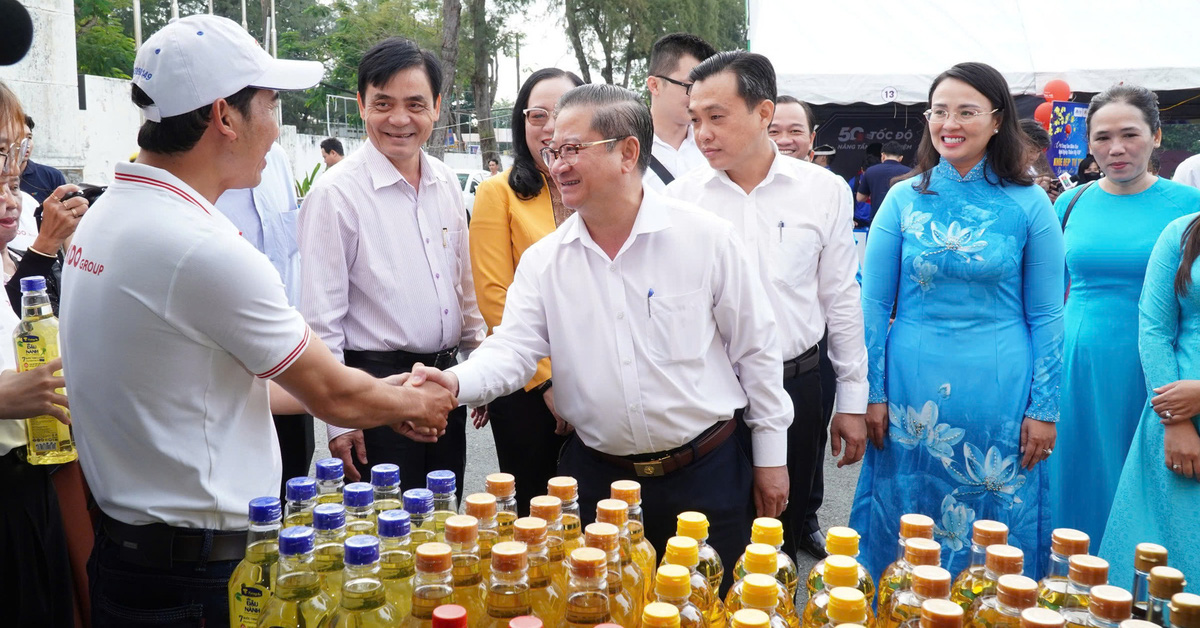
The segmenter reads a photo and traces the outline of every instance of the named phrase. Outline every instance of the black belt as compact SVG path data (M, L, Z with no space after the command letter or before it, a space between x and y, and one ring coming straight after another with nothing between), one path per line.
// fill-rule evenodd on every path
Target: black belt
M418 362L426 366L432 366L439 369L445 369L455 365L459 349L456 347L439 352L422 354L400 350L390 351L374 351L344 350L345 363L349 366L365 363L370 363L404 371L411 370L414 364Z
M661 477L679 470L711 453L732 436L744 413L744 409L738 409L732 419L719 421L688 443L677 448L663 452L625 456L612 455L592 449L580 443L587 450L598 460L634 473L639 477Z
M820 360L818 346L815 345L794 359L788 360L783 363L783 379L790 379L818 368Z
M129 525L102 513L100 525L102 531L119 549L118 556L123 561L149 568L167 569L176 563L191 563L241 560L245 553L248 532L181 528L161 523L144 525Z

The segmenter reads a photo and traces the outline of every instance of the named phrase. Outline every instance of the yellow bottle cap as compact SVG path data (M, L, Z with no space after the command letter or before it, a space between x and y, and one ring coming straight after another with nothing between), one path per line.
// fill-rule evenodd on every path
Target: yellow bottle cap
M530 501L530 515L536 517L546 520L548 522L554 522L560 520L562 513L562 502L559 498L547 495L532 498Z
M415 567L417 571L424 573L434 573L447 571L452 569L452 560L451 549L449 545L437 542L420 544L416 551Z
M624 501L631 506L635 506L641 503L641 484L632 480L619 480L614 482L610 486L610 494L611 498Z
M642 625L646 628L678 628L680 625L680 617L678 609L672 604L657 602L653 602L645 606L642 613Z
M489 519L495 517L497 510L496 497L489 493L475 493L467 496L464 500L464 507L463 512L479 519Z
M585 527L584 534L585 542L585 546L602 550L607 552L615 551L618 547L619 539L619 531L616 526L606 523L592 523Z
M1092 587L1090 591L1089 612L1096 617L1112 622L1118 622L1130 619L1133 599L1129 592L1119 587L1107 585L1098 585ZM1173 620L1174 625L1178 626Z
M904 556L906 561L912 565L940 565L940 557L941 547L940 543L924 537L911 537L906 539Z
M544 519L530 516L517 519L514 523L514 540L529 545L539 545L546 542L547 534L547 523Z
M1160 545L1149 543L1139 543L1135 549L1135 570L1147 573L1154 567L1167 564L1168 552L1166 548Z
M519 542L501 542L492 546L491 555L491 567L494 572L512 573L527 569L527 547L525 543Z
M1053 610L1037 607L1024 609L1021 613L1021 628L1063 628L1065 624L1064 616Z
M936 565L917 565L911 571L912 591L924 598L948 598L951 588L952 581L951 574L946 570Z
M677 515L677 535L690 537L697 540L702 540L707 538L708 534L709 523L705 515L701 513L693 511L686 511Z
M903 539L921 538L928 539L933 539L933 533L934 523L931 518L925 515L913 513L902 515L900 522L899 536Z
M1009 531L1008 526L1000 522L985 519L975 521L973 525L973 531L972 542L983 547L998 544L1006 544Z
M860 536L856 531L848 527L836 526L829 529L826 536L826 543L825 548L828 554L837 555L856 556L859 551L859 544Z
M624 526L628 518L628 503L622 500L616 499L605 499L597 502L597 510L596 521L598 522L611 524L618 527Z
M1176 594L1181 593L1186 585L1185 576L1180 570L1165 566L1159 566L1151 569L1149 576L1149 594L1157 599L1169 600Z
M1023 552L1018 548L1008 545L991 545L986 548L985 569L997 574L1020 574L1023 570Z
M753 543L761 543L773 546L780 546L783 542L783 528L782 524L778 519L765 517L755 518L752 526L751 539Z
M777 570L777 551L773 546L763 543L752 543L746 547L743 567L747 573L767 574L773 577Z
M485 490L489 493L497 497L509 497L515 495L515 478L512 474L504 473L494 473L486 476L485 481Z
M855 559L849 556L837 554L832 554L825 559L823 579L826 588L843 587L854 587L858 584L859 576L859 564Z
M603 551L595 548L586 547L573 550L568 557L571 572L583 578L593 578L605 576L607 572L607 554Z
M848 587L834 587L830 592L827 607L827 615L831 623L835 624L852 623L864 624L867 618L867 604L864 594L859 590Z
M686 566L669 564L660 566L655 573L655 593L661 597L672 599L688 598L691 594L690 571Z
M1069 566L1068 579L1081 585L1094 586L1106 584L1108 576L1109 563L1097 557L1084 554L1076 554L1069 557Z
M685 536L675 536L668 540L664 554L664 561L668 564L672 564L681 565L690 569L698 565L699 560L698 553L698 543L695 539Z
M752 609L741 609L733 614L732 622L732 628L769 628L770 624L770 619L768 615L760 610Z
M778 602L778 583L772 575L757 573L747 574L742 581L741 599L743 607L767 608L776 606Z
M920 623L921 628L961 628L963 624L964 614L963 610L958 604L942 599L932 599L923 601L921 606Z
M1018 609L1025 609L1035 606L1037 602L1038 584L1030 578L1016 574L1004 574L999 577L997 583L997 595L999 603Z
M1052 531L1052 552L1069 557L1078 554L1087 554L1089 550L1090 538L1086 533L1078 530L1067 528L1059 528Z
M474 545L478 537L478 518L468 515L455 515L446 519L444 523L445 531L445 538L448 543L455 543L465 545Z
M578 495L578 486L577 482L573 477L567 476L559 476L551 478L548 482L547 493L551 496L556 497L565 502L576 500Z
M1170 599L1170 622L1174 628L1197 628L1200 624L1200 595L1188 593L1176 593Z

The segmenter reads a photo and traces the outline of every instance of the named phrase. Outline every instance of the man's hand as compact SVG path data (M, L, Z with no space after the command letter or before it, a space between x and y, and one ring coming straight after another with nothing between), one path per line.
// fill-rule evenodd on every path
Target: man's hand
M390 385L407 388L417 395L413 400L419 408L430 406L432 422L407 420L401 423L391 424L392 429L398 433L417 442L432 443L444 434L446 426L446 415L458 405L456 400L450 397L447 403L448 391L438 386L421 386L427 382L430 371L440 373L437 369L429 369L418 364L419 370L386 377L383 381ZM438 408L446 403L450 404L448 409L437 418ZM431 397L431 399L421 399L424 397Z
M778 517L788 505L789 483L788 471L785 465L776 467L754 467L754 500L758 517Z
M843 441L845 446L845 454L837 463L838 468L860 462L865 452L867 435L866 414L835 413L830 424L830 441L831 453L835 458L843 453Z
M872 403L868 405L866 416L866 421L867 435L878 450L882 450L887 436L889 420L888 409L888 403Z
M412 372L414 377L420 380L415 384L418 385L422 382L427 381L435 383L449 391L453 396L457 397L459 390L459 384L457 376L453 373L448 371L443 371L434 367L425 366L419 362L414 365Z
M1151 403L1154 410L1162 419L1161 423L1165 425L1177 422L1188 421L1200 414L1200 380L1178 380L1153 390L1157 395L1151 398Z
M575 429L559 415L556 410L554 398L554 388L552 387L545 390L543 394L543 399L556 422L555 435L567 435Z
M0 419L17 420L47 415L52 416L64 424L70 425L70 419L64 408L69 407L67 397L55 391L64 387L65 383L63 377L53 375L62 368L61 358L56 358L46 364L26 372L18 373L8 370L0 372Z
M488 411L488 407L485 405L471 409L472 422L475 429L480 429L488 424L490 417Z
M357 430L340 435L328 443L328 447L332 456L341 459L344 464L344 471L346 479L350 482L360 481L361 476L354 464L351 451L357 452L358 462L366 466L368 462L362 431Z
M1171 424L1165 427L1164 440L1164 461L1168 469L1181 476L1193 479L1200 477L1200 436L1191 422Z
M1037 464L1050 456L1056 441L1056 428L1055 423L1040 421L1025 416L1021 427L1020 442L1020 451L1023 455L1021 466L1027 470L1032 470Z

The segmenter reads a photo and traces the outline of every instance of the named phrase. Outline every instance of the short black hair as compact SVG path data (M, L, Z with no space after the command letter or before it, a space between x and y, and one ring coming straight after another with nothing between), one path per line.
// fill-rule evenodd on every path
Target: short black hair
M336 153L342 156L345 156L344 147L340 140L336 138L331 137L324 140L320 143L320 148L327 153Z
M1103 107L1113 103L1123 102L1138 109L1149 127L1152 135L1161 128L1161 117L1158 105L1158 97L1156 93L1143 86L1127 84L1117 84L1093 96L1090 102L1086 118L1086 126L1090 133L1092 119L1095 113Z
M804 111L810 133L814 132L817 126L817 121L813 109L808 103L790 95L779 95L775 101L777 105L782 104L798 104Z
M25 122L25 126L27 126L31 132L35 127L34 121L32 117L26 114L24 117Z
M649 75L664 75L673 71L683 55L690 55L701 62L717 53L716 49L701 37L686 33L679 32L665 35L653 43L648 68Z
M738 78L738 92L751 110L764 100L769 100L773 102L777 99L776 76L771 62L763 55L742 50L720 52L703 61L690 72L689 79L693 82L699 82L725 70L733 72Z
M883 154L899 156L903 154L903 145L895 140L891 140L884 143L881 148L881 154Z
M158 122L147 120L143 123L139 131L137 141L140 148L153 153L172 154L185 152L192 149L201 138L207 129L211 120L212 104L208 104L186 113L163 118ZM244 116L249 116L253 99L260 89L252 87L245 87L234 94L225 98L226 102ZM132 101L140 108L146 107L156 104L138 85L132 85Z
M430 104L435 104L442 88L443 75L439 60L430 52L422 49L415 43L402 37L391 37L380 42L374 46L363 56L358 68L358 94L365 100L367 85L383 88L391 78L401 71L412 67L423 66L431 87L433 100Z
M1043 151L1049 148L1051 144L1051 137L1042 124L1033 119L1026 118L1020 120L1020 127L1033 144Z
M650 110L642 100L630 90L610 84L587 84L569 90L560 99L554 115L560 115L562 111L575 106L589 106L593 108L591 128L607 139L633 137L639 141L637 167L643 174L649 166L654 132ZM607 147L610 152L615 144L609 143Z

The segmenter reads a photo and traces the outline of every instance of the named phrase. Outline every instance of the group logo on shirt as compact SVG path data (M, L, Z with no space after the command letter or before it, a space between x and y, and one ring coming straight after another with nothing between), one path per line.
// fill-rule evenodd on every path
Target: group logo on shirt
M72 244L66 256L66 264L92 274L100 275L104 268L103 264L84 258L82 248Z

